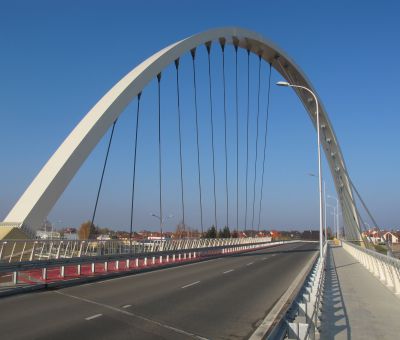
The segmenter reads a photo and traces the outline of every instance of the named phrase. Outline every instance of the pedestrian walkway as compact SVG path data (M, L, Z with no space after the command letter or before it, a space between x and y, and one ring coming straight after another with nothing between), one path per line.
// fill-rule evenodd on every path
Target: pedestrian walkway
M329 246L328 251L328 259L326 277L325 293L320 334L321 339L392 339L400 339L400 298L396 296L340 246Z

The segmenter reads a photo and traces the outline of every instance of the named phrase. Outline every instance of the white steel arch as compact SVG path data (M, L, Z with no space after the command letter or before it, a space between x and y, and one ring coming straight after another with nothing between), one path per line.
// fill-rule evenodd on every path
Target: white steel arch
M260 56L269 63L289 82L310 88L315 92L312 85L300 68L278 47L258 34L241 28L228 27L215 29L194 35L171 45L159 51L136 67L124 77L102 97L73 130L45 165L9 213L1 225L21 228L26 231L36 231L41 224L83 163L93 149L116 119L133 99L142 91L145 86L169 65L184 54L197 47L210 42L217 42L223 39L229 44L235 44ZM352 191L343 156L337 139L321 100L318 97L320 109L320 120L322 131L321 141L327 158L341 204L347 239L361 240L359 219L357 209L353 199ZM316 125L315 104L306 93L295 90L307 111L315 127Z

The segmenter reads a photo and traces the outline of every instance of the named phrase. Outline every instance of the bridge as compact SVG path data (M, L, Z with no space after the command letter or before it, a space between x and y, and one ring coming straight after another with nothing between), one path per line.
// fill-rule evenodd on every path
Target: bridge
M83 118L48 161L14 206L0 225L0 288L2 317L0 321L2 332L9 338L61 338L102 336L106 338L252 338L337 338L396 337L395 317L400 310L397 296L400 292L400 261L391 256L389 244L388 255L378 253L363 232L366 223L360 214L356 198L371 219L375 222L349 175L338 140L321 99L304 73L286 53L273 43L256 33L240 28L219 28L194 35L162 49L133 69L105 94ZM319 240L277 240L261 232L265 227L265 169L268 164L268 137L272 80L271 73L276 71L284 81L277 83L294 90L317 133L319 176ZM105 139L106 148L93 208L88 223L90 228L96 224L115 133L119 127L119 118L135 103L129 206L130 231L127 240L37 240L35 234L83 164L101 140ZM321 149L325 155L337 194L337 215L341 209L343 227L332 241L328 241L325 200L322 188ZM159 238L152 241L138 241L133 237L141 203L147 201L146 193L159 207L152 216L159 222ZM170 197L179 197L179 220L181 226L191 225L198 230L197 237L165 239ZM154 172L152 183L146 180L145 187L156 186L156 197L145 189L139 190L145 172ZM156 118L150 116L146 95L155 89ZM150 143L156 146L154 155L143 155L143 146ZM196 219L187 216L195 197ZM172 149L177 154L178 165L167 159ZM190 147L194 164L183 157ZM250 78L251 66L256 70L255 80ZM239 100L245 102L246 111L239 108ZM172 178L177 187L166 185ZM246 60L242 70L238 58Z

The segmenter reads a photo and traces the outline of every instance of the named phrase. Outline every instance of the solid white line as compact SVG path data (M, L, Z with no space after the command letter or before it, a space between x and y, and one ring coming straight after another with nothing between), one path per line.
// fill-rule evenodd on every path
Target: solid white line
M249 266L253 264L255 262L251 262L246 265L247 266Z
M233 269L229 269L231 270L228 270L222 273L225 274L229 273L235 270Z
M84 319L88 321L99 317L103 315L101 314L97 314L93 315L89 317L88 317Z
M182 289L195 285L200 283L200 281L196 281L196 282L191 283L180 288L182 288Z
M121 307L125 309L130 307L133 305L128 304Z

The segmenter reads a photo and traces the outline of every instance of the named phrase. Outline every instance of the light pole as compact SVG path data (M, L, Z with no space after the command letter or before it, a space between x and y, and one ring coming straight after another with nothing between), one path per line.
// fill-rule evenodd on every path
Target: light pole
M159 220L160 224L160 235L161 233L160 241L162 241L163 233L162 228L165 221L173 217L173 215L169 215L163 218L162 218L159 216L153 213L152 215L151 213L151 216L157 218Z
M339 230L338 232L339 228L339 200L335 197L329 195L326 197L336 200L336 215L337 227L336 238L339 239Z
M328 239L327 232L327 226L326 222L327 218L327 211L326 206L327 208L326 191L326 183L324 179L323 180L323 192L324 210L324 223L325 237L325 241L329 240ZM309 173L309 176L316 177L316 178L319 177L312 173Z
M329 207L333 209L333 213L330 214L332 214L334 219L332 220L334 221L333 225L333 229L336 229L336 237L338 240L338 221L336 212L337 208L334 206L328 204L327 207Z
M306 91L312 95L314 99L316 108L316 114L317 136L317 142L318 164L318 171L319 193L319 200L320 234L319 242L320 244L320 258L321 264L323 259L323 221L322 186L322 178L321 159L320 136L319 110L319 106L317 97L312 90L304 86L291 84L284 81L280 81L275 84L279 86L298 88Z

